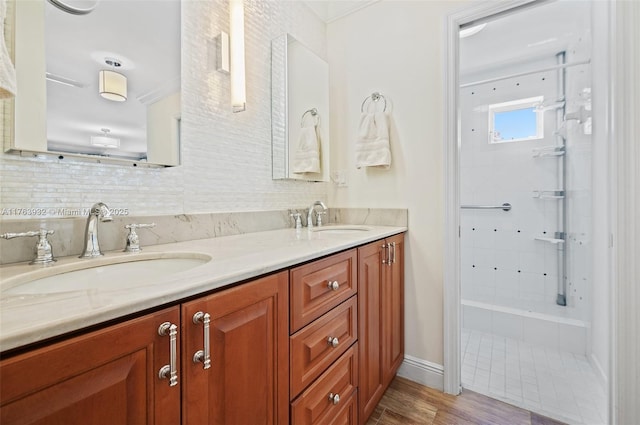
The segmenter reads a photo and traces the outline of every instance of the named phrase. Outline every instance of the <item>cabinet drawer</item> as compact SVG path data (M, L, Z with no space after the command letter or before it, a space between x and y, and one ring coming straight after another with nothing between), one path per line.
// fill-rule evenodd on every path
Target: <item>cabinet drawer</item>
M357 291L357 250L351 250L292 269L290 277L290 309L291 315L290 326L291 334L321 316L332 308L354 295ZM332 289L331 284L335 285L334 281L338 284L337 289Z
M339 424L356 424L355 417L357 411L355 407L356 389L358 384L357 343L350 348L333 364L306 390L291 404L291 420L294 425L328 424L332 423ZM330 394L339 396L339 401L334 404L334 399L330 398Z
M290 339L290 351L291 355L290 374L290 395L292 400L296 396L312 382L332 363L352 345L357 339L357 298L353 297L348 300L295 334ZM334 343L332 346L331 339Z

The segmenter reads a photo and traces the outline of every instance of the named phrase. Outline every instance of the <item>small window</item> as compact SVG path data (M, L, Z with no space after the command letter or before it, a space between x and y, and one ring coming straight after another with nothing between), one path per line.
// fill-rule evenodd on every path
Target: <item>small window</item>
M489 105L489 143L500 143L522 141L540 139L544 138L543 113L537 110L537 106L543 102L543 96L530 98Z

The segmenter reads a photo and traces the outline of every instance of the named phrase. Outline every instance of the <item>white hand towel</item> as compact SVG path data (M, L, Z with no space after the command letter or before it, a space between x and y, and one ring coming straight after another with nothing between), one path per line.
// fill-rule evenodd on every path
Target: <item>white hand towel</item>
M355 149L356 153L356 166L358 169L364 167L379 167L387 169L391 166L391 155L389 143L389 129L387 117L384 112L377 112L375 113L363 113L361 117Z
M300 136L297 150L294 157L292 168L294 173L318 173L321 171L320 162L320 155L317 129L315 125L309 125L301 128Z

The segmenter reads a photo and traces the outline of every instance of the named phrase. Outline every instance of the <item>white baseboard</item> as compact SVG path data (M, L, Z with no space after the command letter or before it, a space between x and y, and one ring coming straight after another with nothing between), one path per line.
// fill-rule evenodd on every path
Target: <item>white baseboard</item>
M443 391L444 389L444 381L443 366L439 364L434 363L421 359L407 355L405 355L403 362L398 370L397 375L423 385Z

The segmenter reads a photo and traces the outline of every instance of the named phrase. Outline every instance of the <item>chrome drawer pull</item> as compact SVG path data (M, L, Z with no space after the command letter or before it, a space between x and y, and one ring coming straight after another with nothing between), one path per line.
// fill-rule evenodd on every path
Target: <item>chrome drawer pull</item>
M327 339L328 345L329 345L333 348L335 348L338 346L339 342L338 338L336 337L328 337L328 341Z
M392 248L392 254L390 262L394 264L396 263L396 243L394 242L390 244Z
M210 314L199 311L200 312L195 313L192 319L194 324L203 323L204 327L204 350L199 350L194 354L193 359L194 363L203 362L203 369L209 369L211 365L210 352Z
M384 243L381 247L384 251L386 248L387 252L387 255L383 254L382 264L388 264L389 252L389 245L385 244Z
M158 329L158 335L163 336L169 335L170 339L170 365L165 365L159 370L158 375L160 379L169 379L169 386L174 386L178 384L177 367L177 325L167 322L163 322Z
M340 285L339 285L338 281L330 281L329 279L327 286L327 287L333 291L337 291L338 290Z
M337 394L330 393L328 397L330 402L332 402L333 405L337 405L340 401L340 397L339 394L335 393Z

